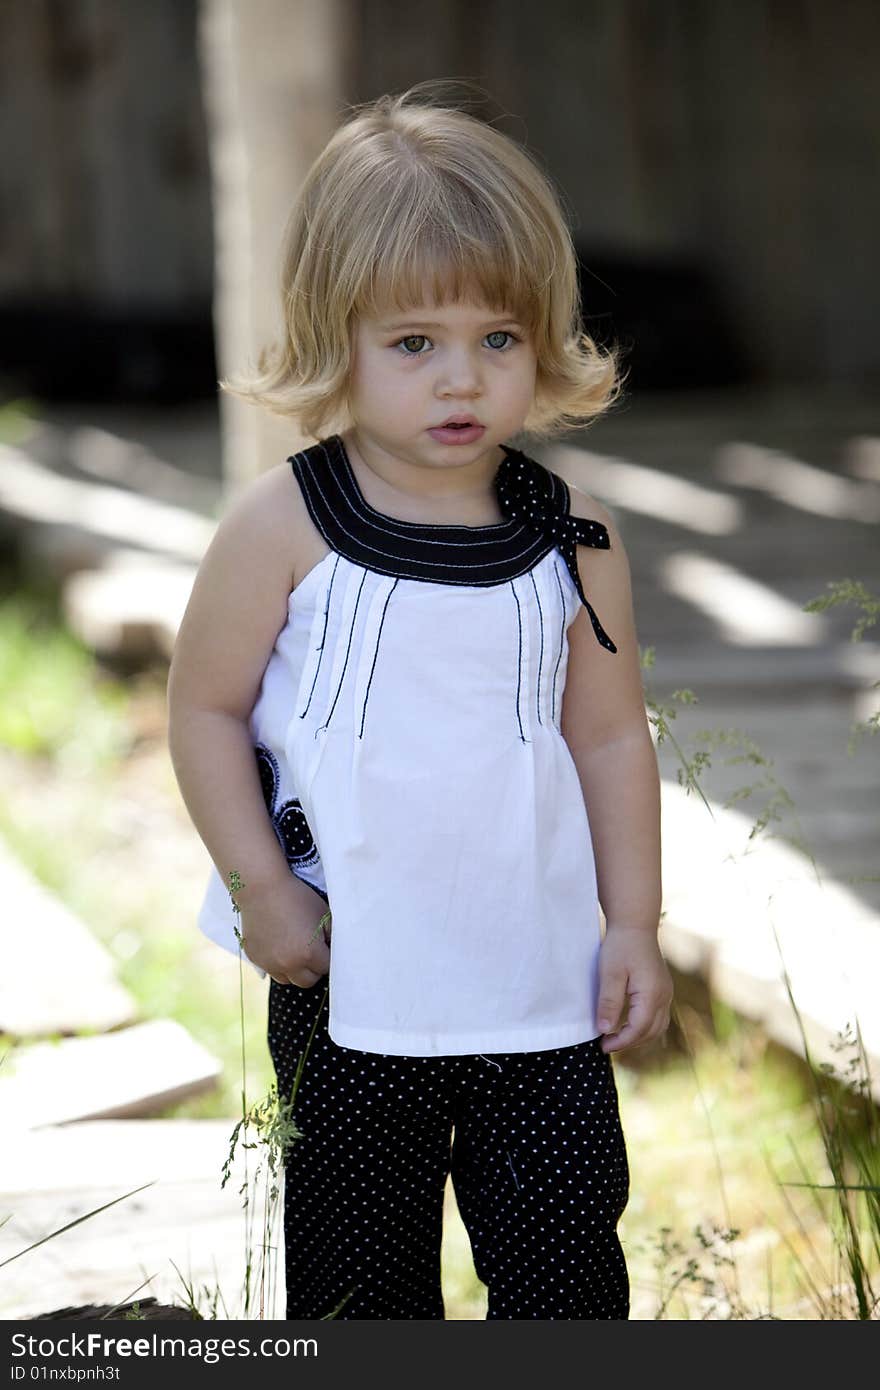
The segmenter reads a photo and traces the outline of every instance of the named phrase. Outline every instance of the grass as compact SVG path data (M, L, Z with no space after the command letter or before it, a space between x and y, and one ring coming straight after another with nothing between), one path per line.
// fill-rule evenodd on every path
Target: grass
M102 667L66 630L51 591L15 593L8 575L0 617L0 761L6 790L0 803L0 830L29 868L82 918L113 955L143 1017L173 1016L222 1060L223 1082L214 1093L168 1111L175 1116L241 1117L230 1135L230 1160L237 1145L252 1161L241 1195L247 1224L245 1294L248 1316L259 1316L276 1274L267 1255L278 1212L280 1160L297 1133L290 1099L278 1098L265 1039L265 981L199 936L194 921L208 863L179 797L164 747L164 669L131 674ZM874 1318L879 1233L877 1115L859 1072L858 1038L841 1039L841 1078L790 1056L687 980L680 980L676 1021L665 1048L618 1062L616 1072L632 1172L632 1197L620 1225L633 1285L634 1318ZM453 1211L443 1248L448 1318L482 1317L485 1298ZM710 755L703 749L691 763L678 743L685 776L696 790ZM768 803L756 821L759 833L785 801L768 779ZM676 710L654 706L659 736L671 738ZM211 1304L181 1275L185 1299L211 1317ZM749 763L762 766L745 741Z
M687 1004L678 1006L677 1030L683 1035L683 1047L644 1077L629 1069L618 1069L621 1105L633 1172L633 1197L620 1225L633 1279L634 1311L641 1317L750 1319L772 1317L807 1319L827 1316L832 1289L859 1285L842 1267L836 1213L844 1172L857 1165L854 1155L870 1153L876 1133L876 1109L872 1104L851 1112L852 1091L774 1045L760 1030L725 1011ZM864 1203L854 1222L861 1233L861 1282L866 1288L876 1270L875 1221ZM829 1163L827 1143L834 1132L841 1159L836 1180ZM846 1317L855 1317L858 1298L852 1297ZM826 1119L825 1131L816 1119L821 1107Z

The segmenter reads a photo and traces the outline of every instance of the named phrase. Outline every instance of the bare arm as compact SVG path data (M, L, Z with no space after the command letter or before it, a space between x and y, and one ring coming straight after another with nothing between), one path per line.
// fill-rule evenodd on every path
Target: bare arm
M579 570L584 591L618 649L614 654L598 644L585 609L569 628L569 656L561 725L580 779L593 839L599 897L607 925L600 961L599 1017L607 1051L616 1050L657 1037L668 1025L672 986L656 940L662 903L659 771L645 708L628 560L613 518L600 503L571 488L573 513L602 521L609 528L610 551L578 547ZM629 1020L615 1033L625 999L629 1002Z
M302 524L295 481L285 464L259 477L232 505L220 523L200 565L176 639L168 679L168 745L174 771L189 815L225 884L235 869L246 885L234 895L242 913L244 944L248 957L278 980L310 985L325 972L329 958L324 940L305 943L304 930L313 929L325 906L315 891L291 874L263 800L249 721L277 635L286 621L296 547Z

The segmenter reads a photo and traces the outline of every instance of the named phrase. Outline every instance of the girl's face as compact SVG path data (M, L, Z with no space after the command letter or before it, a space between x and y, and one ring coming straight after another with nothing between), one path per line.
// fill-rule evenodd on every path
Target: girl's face
M362 317L356 322L349 402L353 424L362 438L396 458L431 467L473 464L496 453L499 443L519 431L532 406L535 391L537 358L527 330L515 319L468 300L441 307L420 305L403 312L391 309L374 317ZM432 432L454 416L470 417L483 429L447 439Z

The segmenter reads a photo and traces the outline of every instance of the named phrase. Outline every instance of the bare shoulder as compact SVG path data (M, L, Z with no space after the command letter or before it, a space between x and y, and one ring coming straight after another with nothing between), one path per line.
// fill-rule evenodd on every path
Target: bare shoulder
M290 461L286 460L269 468L248 484L233 498L221 523L228 528L254 529L256 534L264 536L268 550L286 570L289 591L293 590L309 570L322 559L328 548L312 520Z
M628 592L630 581L629 559L619 530L614 517L608 507L589 494L569 483L570 507L571 514L580 518L599 522L606 527L610 544L609 550L580 545L577 548L579 568L585 588L588 576L593 584L597 583L617 588L624 583Z
M567 483L570 499L570 508L572 515L585 519L596 520L605 525L609 532L609 538L614 546L615 539L620 540L613 516L606 506L596 499L571 483Z
M228 502L200 563L176 637L169 678L169 693L178 704L229 712L245 718L253 707L263 672L279 633L287 620L291 590L313 563L315 537L324 544L307 513L298 484L289 463L274 466L240 488Z
M573 753L580 755L635 730L642 736L646 729L644 700L629 560L613 516L607 507L592 496L569 484L571 515L602 523L608 530L610 549L578 544L576 550L581 585L602 626L617 648L613 654L598 642L586 611L582 609L569 629L569 665L563 701L562 731Z

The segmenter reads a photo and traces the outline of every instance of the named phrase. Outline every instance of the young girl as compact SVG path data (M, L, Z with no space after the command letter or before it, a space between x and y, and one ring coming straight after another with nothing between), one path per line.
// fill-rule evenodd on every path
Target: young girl
M185 803L214 863L199 924L216 942L238 952L269 978L268 1042L282 1095L289 1095L304 1052L284 1201L287 1318L443 1319L440 1264L444 1191L449 1173L493 1319L626 1319L629 1278L615 1228L628 1198L628 1170L610 1054L658 1037L668 1024L672 985L656 939L660 911L659 778L643 697L627 557L610 513L510 442L523 433L544 439L600 415L619 391L616 360L580 332L576 264L561 205L546 176L522 147L454 106L431 105L416 89L357 108L312 166L291 220L282 277L286 338L276 359L234 390L298 421L314 443L261 475L227 510L201 564L175 646L169 680L169 750Z

